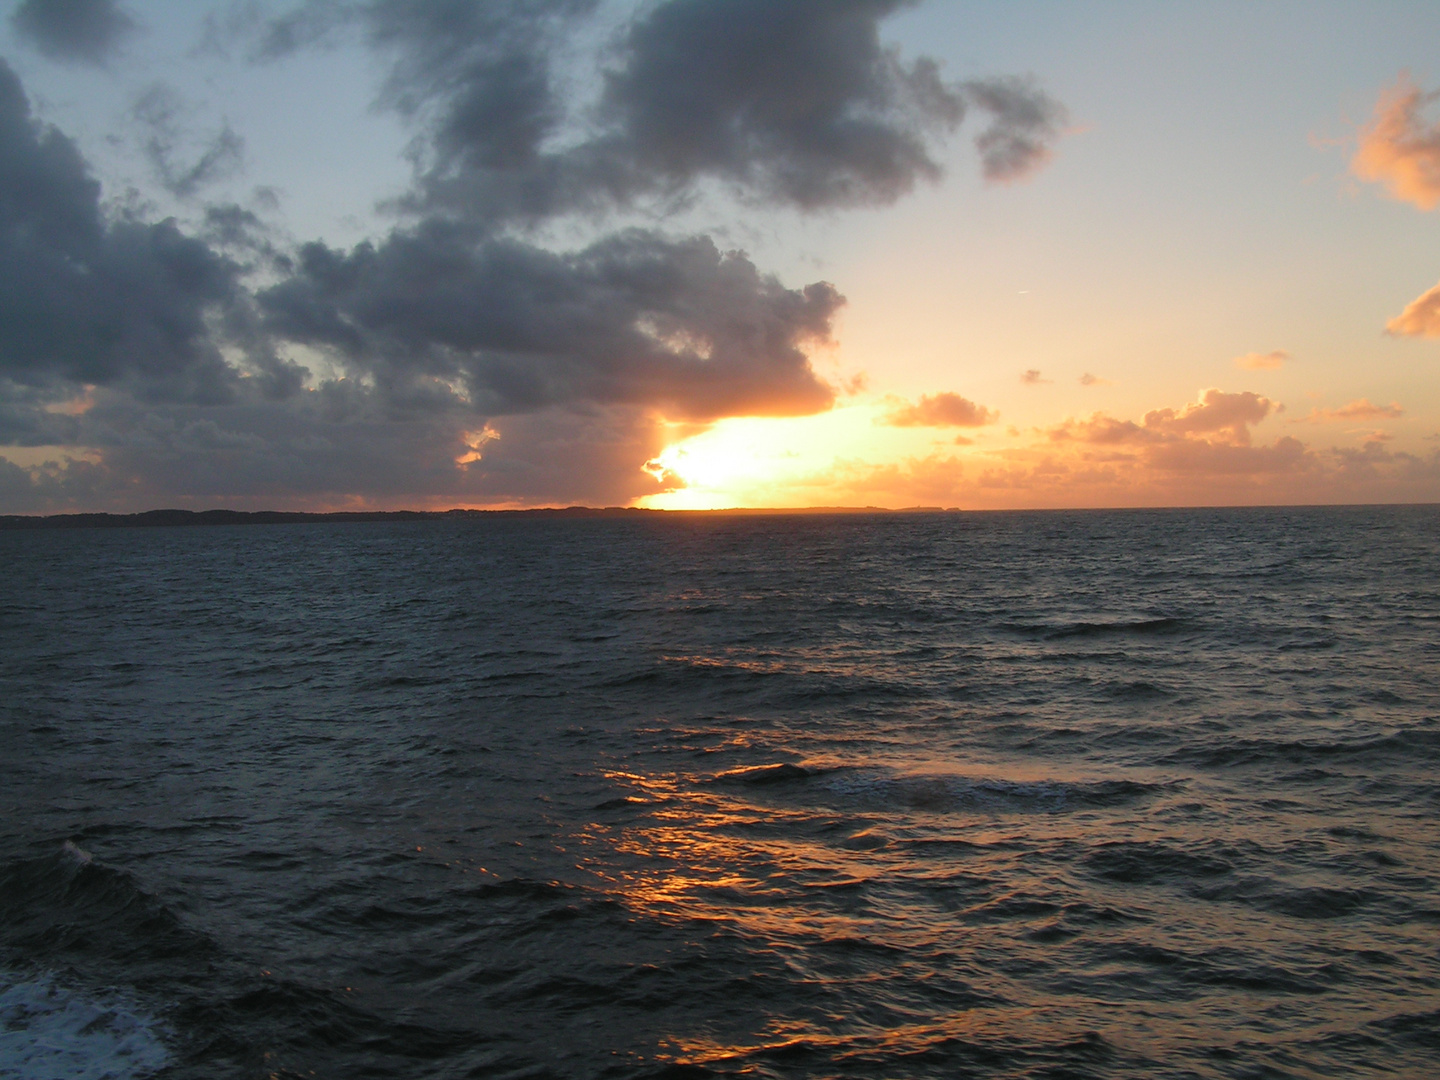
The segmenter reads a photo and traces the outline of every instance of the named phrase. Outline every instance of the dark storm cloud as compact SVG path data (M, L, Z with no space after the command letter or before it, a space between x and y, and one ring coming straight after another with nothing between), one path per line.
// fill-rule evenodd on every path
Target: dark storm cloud
M382 503L417 507L504 503L623 504L662 486L639 468L675 436L651 411L631 406L556 408L488 423L467 410L454 409L397 416L381 394L353 379L336 379L281 402L239 399L217 407L188 404L147 405L128 395L100 389L84 414L66 418L68 441L93 448L98 461L80 459L13 473L0 501L6 512L192 504L305 509ZM38 434L25 445L48 445ZM9 470L0 458L0 479Z
M939 179L936 144L963 121L969 103L991 118L976 140L987 180L1020 180L1048 160L1065 120L1065 109L1028 78L1005 76L948 84L931 58L907 61L880 40L880 24L914 0L664 0L644 5L603 50L595 47L597 0L430 0L308 1L250 27L251 56L272 61L356 29L392 63L378 102L415 124L416 188L394 205L415 213L445 211L491 227L689 196L707 179L731 186L748 199L810 210L894 202L922 181ZM596 63L595 100L578 103L576 88Z
M954 128L964 116L963 100L940 79L937 64L924 58L907 65L879 41L878 22L904 5L900 0L675 0L654 7L629 30L619 67L607 74L601 107L616 129L599 145L640 177L658 177L675 186L713 174L805 208L894 201L921 179L934 179L940 171L927 146L929 134Z
M567 403L643 405L684 417L804 414L829 407L834 391L816 377L802 348L807 342L828 339L831 318L843 299L826 283L788 290L736 252L723 253L705 236L676 241L641 229L621 232L574 253L559 254L512 240L481 237L460 225L433 220L414 230L396 232L379 246L365 243L346 253L315 243L302 247L295 276L259 294L269 329L280 337L329 350L408 408L442 408L463 400L484 416L526 412Z
M749 196L807 209L890 202L941 171L929 149L933 137L954 128L964 116L964 100L927 58L907 64L879 42L879 21L906 4L901 0L676 0L648 6L623 32L585 135L556 151L543 150L545 137L564 132L565 115L555 97L548 47L565 19L588 12L586 0L533 0L470 13L452 18L449 4L430 9L394 3L376 4L370 12L375 42L402 47L388 100L414 113L424 101L435 107L415 205L461 208L485 215L534 217L676 195L707 177L735 185Z
M136 25L115 0L23 0L11 16L12 25L19 36L51 58L62 61L101 64L111 55L125 36L136 29Z
M213 341L210 319L237 302L236 267L200 241L184 235L173 222L105 221L99 207L100 190L73 143L57 130L35 122L17 76L0 60L0 376L20 386L43 387L59 380L82 384L128 383L147 397L219 400L225 396L233 375Z
M1031 79L1012 76L966 82L964 92L969 101L992 117L991 124L974 140L981 155L983 175L992 182L1009 182L1023 178L1045 164L1052 155L1052 148L1068 118L1065 107L1038 87Z
M550 67L554 49L573 18L592 12L596 0L495 0L481 5L462 0L436 0L424 5L401 0L376 0L363 10L371 44L396 56L394 67L381 93L380 103L410 117L428 118L437 170L524 169L535 165L541 141L554 131L567 114L555 88Z
M879 24L910 0L671 0L647 5L622 29L599 73L598 100L579 110L560 91L556 63L596 0L436 0L428 5L391 0L350 5L314 0L268 22L259 32L255 55L272 59L333 36L343 24L362 26L371 44L394 59L380 102L414 121L422 133L414 147L418 187L399 204L415 211L442 209L492 224L631 205L640 199L682 197L707 178L734 186L747 197L806 209L889 203L941 173L933 145L964 119L967 95L995 119L981 139L987 175L1011 180L1040 161L1055 132L1056 105L1027 82L1000 79L960 86L945 83L933 59L907 61L880 41Z
M446 212L492 227L692 197L705 180L728 185L748 200L809 209L888 204L941 173L935 148L964 118L969 103L991 118L976 140L987 180L1007 182L1027 176L1047 160L1065 119L1064 109L1027 78L1003 77L947 84L934 60L923 57L908 62L880 40L880 23L914 0L666 0L647 4L597 53L596 0L434 0L309 1L251 27L251 56L270 61L357 30L392 63L378 103L407 117L418 133L411 151L417 172L415 188L393 205L414 213ZM593 101L576 93L595 63Z

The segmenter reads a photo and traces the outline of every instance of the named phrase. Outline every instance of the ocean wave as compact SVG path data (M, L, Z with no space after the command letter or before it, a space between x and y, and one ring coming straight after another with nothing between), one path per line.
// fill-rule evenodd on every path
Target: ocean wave
M208 940L186 928L158 897L143 888L134 876L124 870L102 864L68 840L53 853L0 866L0 941L40 959L77 955L114 967L141 971L177 956L201 956L210 948Z
M1204 852L1181 849L1157 842L1112 842L1100 845L1084 857L1083 864L1089 873L1104 880L1125 884L1146 884L1165 879L1188 881L1232 873L1234 863Z
M51 974L24 974L0 970L0 1076L13 1080L139 1080L153 1075L171 1062L164 1023L116 992L86 992L62 985Z
M1131 804L1157 794L1172 785L1126 780L1011 780L1007 778L896 772L865 767L804 765L783 762L731 770L710 776L708 782L757 789L774 790L778 794L805 791L806 795L856 808L899 808L937 812L1026 813L1051 813Z
M1184 618L1165 616L1148 618L1099 621L1008 622L1000 624L1000 629L1025 637L1053 640L1114 636L1150 636L1175 634L1190 629L1199 629L1192 621Z
M1191 764L1209 768L1224 768L1251 765L1303 766L1321 763L1354 762L1389 759L1411 762L1440 760L1440 730L1432 727L1417 727L1382 735L1352 739L1298 739L1294 740L1228 737L1223 740L1208 740L1178 749L1159 759L1166 764Z
M1333 919L1351 915L1378 900L1378 894L1369 889L1320 886L1315 885L1297 886L1262 876L1252 876L1233 881L1192 889L1193 895L1206 900L1236 902L1246 906L1294 918L1309 920Z

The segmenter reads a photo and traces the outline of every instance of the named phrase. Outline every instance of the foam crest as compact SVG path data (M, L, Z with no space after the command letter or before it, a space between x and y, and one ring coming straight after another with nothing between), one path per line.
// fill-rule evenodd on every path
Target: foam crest
M0 1076L17 1080L142 1080L169 1064L170 1056L162 1038L160 1022L116 995L88 995L61 986L48 976L23 978L13 973L0 971Z

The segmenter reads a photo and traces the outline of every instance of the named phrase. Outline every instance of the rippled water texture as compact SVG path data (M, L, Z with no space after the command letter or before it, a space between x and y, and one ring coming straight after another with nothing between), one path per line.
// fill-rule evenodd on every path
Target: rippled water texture
M748 1076L1244 1077L1434 1075L1440 1058L1440 689L1440 509L1385 509L553 519L0 533L0 1016L0 1074L42 1079L61 1053L86 1059L68 1075L193 1077Z

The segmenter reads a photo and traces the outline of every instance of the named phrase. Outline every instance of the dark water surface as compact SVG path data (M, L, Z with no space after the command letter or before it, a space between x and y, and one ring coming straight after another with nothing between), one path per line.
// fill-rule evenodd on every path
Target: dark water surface
M1201 1077L1437 1076L1440 1058L1440 508L558 519L0 533L0 1076L25 1078L838 1076Z

